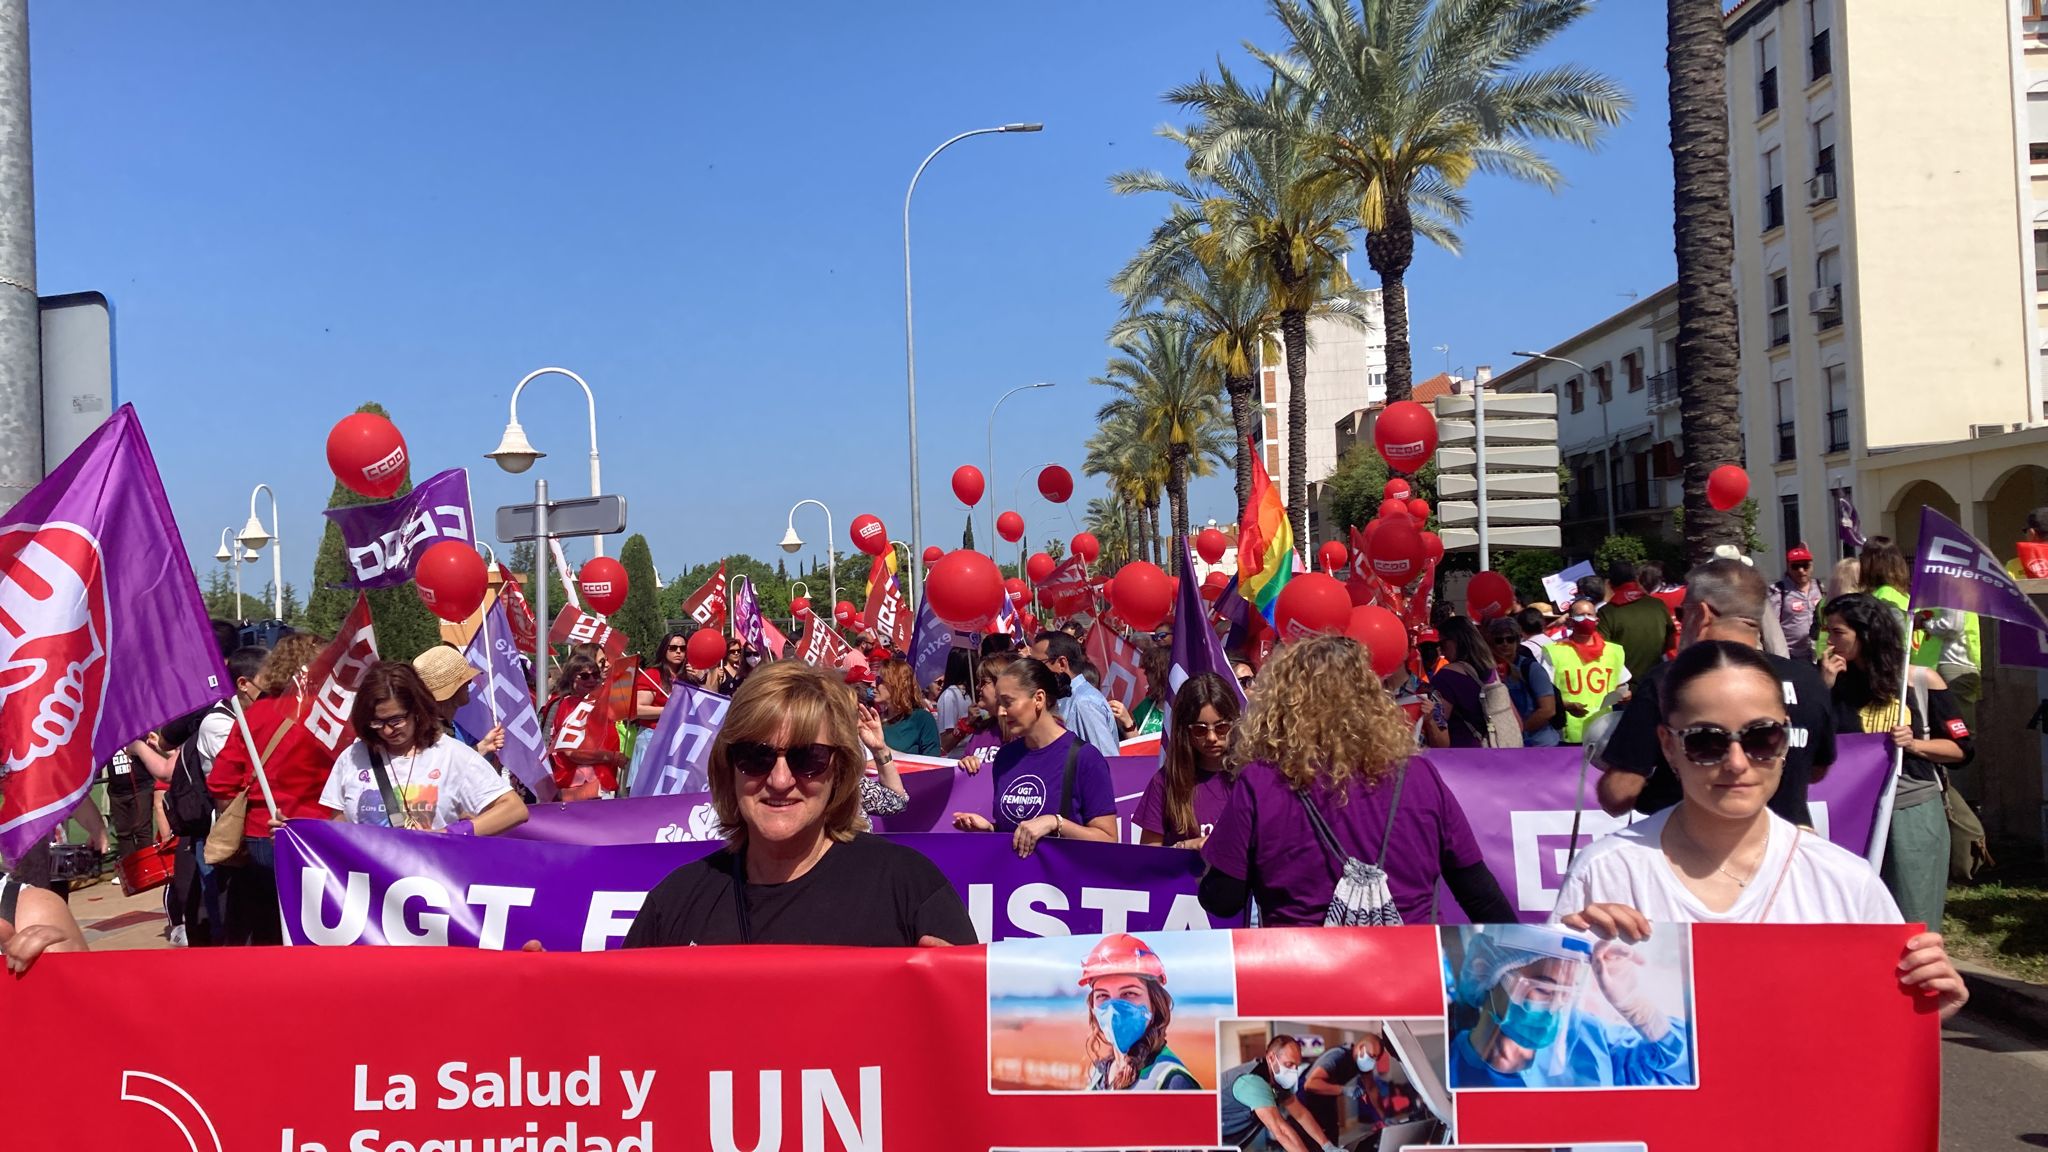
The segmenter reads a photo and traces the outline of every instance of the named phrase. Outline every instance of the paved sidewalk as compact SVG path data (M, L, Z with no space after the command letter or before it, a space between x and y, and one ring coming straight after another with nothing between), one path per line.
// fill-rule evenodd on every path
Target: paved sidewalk
M171 947L165 936L164 889L160 888L131 897L124 895L117 880L104 879L89 887L73 890L69 898L70 909L84 930L86 940L92 950L160 949Z

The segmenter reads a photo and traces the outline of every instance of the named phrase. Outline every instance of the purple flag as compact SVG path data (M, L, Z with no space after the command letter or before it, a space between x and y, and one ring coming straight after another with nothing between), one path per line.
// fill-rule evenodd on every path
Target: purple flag
M1866 544L1866 539L1860 527L1860 518L1856 509L1846 492L1837 492L1836 503L1838 538L1843 544L1852 549L1860 549Z
M949 653L965 637L971 642L971 634L960 632L938 619L927 598L921 598L915 613L910 658L916 684L928 684L943 676Z
M733 618L735 635L750 645L754 651L765 656L769 655L764 622L759 610L757 596L749 578L742 576L738 580L733 599Z
M2034 629L2007 621L2001 621L1999 628L1998 663L2005 665L2036 668L2048 668L2048 634Z
M0 520L0 782L0 857L14 863L69 815L89 790L98 768L128 743L168 721L219 700L232 691L200 595L140 422L130 404L122 406Z
M651 748L641 759L630 787L636 796L662 796L707 790L710 747L731 703L729 697L677 681L654 732L641 738L653 741Z
M402 497L377 504L327 510L324 514L340 528L351 576L342 586L367 589L395 586L411 579L419 554L443 538L474 544L467 470L457 468L433 476Z
M463 654L470 664L485 674L472 684L470 702L457 711L456 722L467 732L480 734L499 724L505 728L505 744L498 757L506 769L540 799L552 799L557 789L547 762L546 735L536 713L533 697L527 685L526 671L507 618L503 600L494 604Z
M1242 706L1244 698L1210 620L1207 604L1202 598L1187 540L1183 534L1178 540L1181 563L1172 628L1170 686L1175 694L1189 678L1204 673L1214 673L1222 677Z
M2019 588L1997 556L1962 528L1930 506L1923 506L1918 549L1909 596L1913 607L1957 609L2010 622L2037 631L2048 632L2048 619Z

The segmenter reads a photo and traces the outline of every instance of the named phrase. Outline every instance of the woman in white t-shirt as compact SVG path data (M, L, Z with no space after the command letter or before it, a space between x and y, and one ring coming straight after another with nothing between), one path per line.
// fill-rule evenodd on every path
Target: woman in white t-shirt
M338 757L320 800L346 822L458 834L495 835L525 822L528 808L507 781L482 756L456 738L444 738L432 695L410 664L383 661L366 674L352 707L351 724L359 738Z
M1552 922L1633 943L1649 937L1652 921L1683 923L1899 923L1900 911L1868 861L1772 814L1766 807L1779 782L1790 733L1781 683L1772 667L1754 648L1705 640L1683 650L1664 678L1662 748L1683 785L1683 803L1595 842L1577 856L1563 883ZM1909 939L1898 965L1900 983L1920 996L1936 998L1944 1019L1961 1009L1968 994L1937 933L1924 931Z

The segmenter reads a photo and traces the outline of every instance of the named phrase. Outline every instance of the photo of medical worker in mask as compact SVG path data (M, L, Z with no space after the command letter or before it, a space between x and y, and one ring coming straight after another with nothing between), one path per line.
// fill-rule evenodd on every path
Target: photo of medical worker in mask
M1449 1069L1452 1089L1640 1087L1690 1087L1696 1084L1696 1062L1691 1039L1690 932L1681 926L1657 940L1655 948L1597 940L1578 932L1524 925L1488 925L1442 929L1447 972L1451 974Z
M1222 1138L1239 1149L1279 1149L1288 1152L1328 1152L1339 1149L1300 1098L1301 1082L1307 1071L1300 1042L1290 1035L1273 1035L1263 1056L1224 1071L1219 1092L1219 1115Z
M1088 990L1089 1034L1086 1047L1092 1070L1088 1090L1199 1090L1203 1087L1167 1046L1167 1031L1172 1019L1173 999L1167 988L1167 975L1159 956L1140 939L1127 933L1104 937L1083 963L1079 984Z

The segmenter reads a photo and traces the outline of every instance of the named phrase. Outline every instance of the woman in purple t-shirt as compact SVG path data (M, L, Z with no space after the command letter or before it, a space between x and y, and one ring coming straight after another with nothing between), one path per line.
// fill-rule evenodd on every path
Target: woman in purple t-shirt
M1224 809L1202 850L1207 869L1199 889L1200 902L1213 916L1234 917L1256 896L1264 926L1321 926L1344 864L1323 849L1303 804L1306 799L1329 826L1342 853L1381 867L1404 923L1433 920L1435 887L1443 880L1472 923L1513 922L1515 912L1485 864L1465 815L1427 758L1416 756L1408 722L1374 674L1367 648L1344 636L1321 635L1281 645L1261 670L1229 756L1239 767Z
M1117 837L1115 798L1107 763L1101 753L1064 730L1054 707L1069 691L1069 680L1035 659L1022 657L1005 670L997 682L997 718L1007 741L994 757L994 818L971 812L955 812L954 827L964 831L1009 832L1019 857L1028 857L1039 840L1047 836L1083 840L1114 841Z
M981 660L977 678L977 706L961 724L971 727L971 731L951 750L960 768L972 776L990 761L1003 742L1000 725L997 720L997 683L1001 675L1018 657L1009 651L986 656Z
M1132 820L1142 830L1140 843L1200 849L1223 810L1231 782L1224 771L1229 739L1240 713L1236 691L1218 674L1204 673L1188 679L1171 702L1172 725L1165 744L1165 762L1149 783Z

